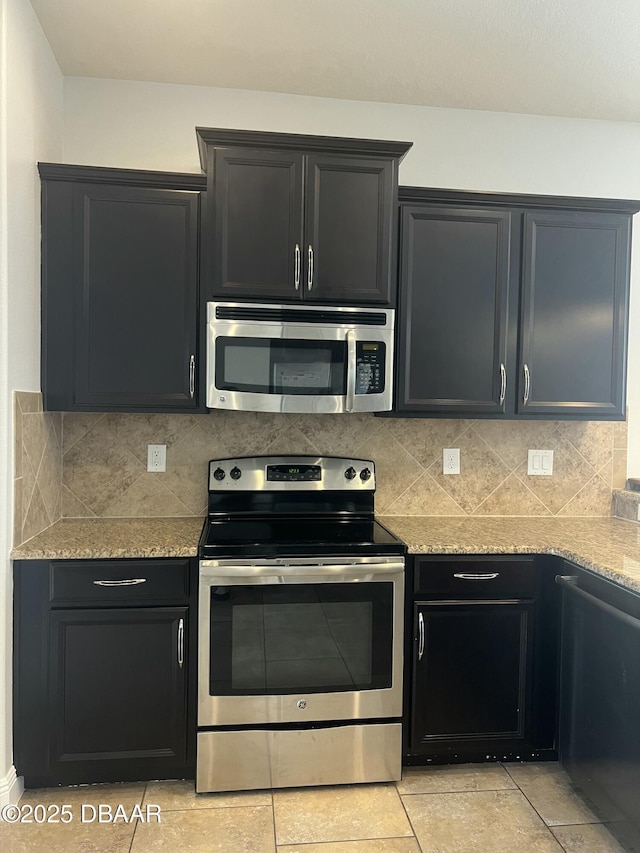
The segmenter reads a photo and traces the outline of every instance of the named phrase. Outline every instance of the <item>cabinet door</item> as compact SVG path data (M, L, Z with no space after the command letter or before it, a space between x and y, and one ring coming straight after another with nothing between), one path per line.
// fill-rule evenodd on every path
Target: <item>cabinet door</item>
M436 755L450 752L453 743L458 751L471 750L482 743L485 749L503 750L525 741L527 733L531 652L532 604L494 601L462 602L444 602L416 603L414 609L414 663L410 745L411 752Z
M624 416L628 302L630 218L625 215L551 212L524 214L523 277L519 387L517 412L558 416L570 415L612 418Z
M508 308L511 212L416 206L401 209L401 278L396 411L403 412L470 414L500 413L505 411L507 372L507 312Z
M305 299L386 304L395 302L394 228L396 204L394 161L316 154L307 156L305 241L304 248L305 273L303 283Z
M78 410L163 411L197 409L198 401L196 390L199 193L130 186L78 184L68 191L72 202L69 210L60 210L54 199L63 199L69 185L50 186L44 224L43 331L43 381L46 409L74 411Z
M584 572L568 566L568 574L581 576L577 586L569 585L563 589L560 724L560 758L564 768L627 842L632 850L640 850L640 730L638 724L640 715L640 597L601 578L589 579Z
M300 153L241 149L216 149L214 153L213 184L210 213L204 244L213 281L212 295L226 298L247 297L258 299L299 299L302 294L302 220L303 210L302 191L303 157Z
M66 778L81 781L80 775L91 781L122 778L123 769L127 778L162 778L148 773L166 773L167 768L185 769L187 741L186 720L187 689L185 652L188 608L149 608L61 610L52 612L50 620L49 683L50 765L52 774L63 784Z

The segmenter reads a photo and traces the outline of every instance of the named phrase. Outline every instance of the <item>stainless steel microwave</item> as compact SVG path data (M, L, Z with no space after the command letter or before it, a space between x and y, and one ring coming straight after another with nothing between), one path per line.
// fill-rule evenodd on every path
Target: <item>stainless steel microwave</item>
M211 302L207 304L207 407L234 410L301 413L329 413L389 411L392 405L394 311L390 309Z

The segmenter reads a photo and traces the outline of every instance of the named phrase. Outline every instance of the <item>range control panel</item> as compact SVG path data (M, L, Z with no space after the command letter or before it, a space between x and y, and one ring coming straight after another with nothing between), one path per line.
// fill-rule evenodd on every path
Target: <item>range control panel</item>
M266 477L267 481L291 482L314 481L320 481L322 478L322 469L320 465L299 465L275 464L266 466Z
M209 464L209 492L221 491L300 490L364 490L375 491L375 466L373 461L340 457L280 456L258 456L213 460Z
M355 391L356 395L384 393L385 388L385 352L386 348L384 342L374 342L356 341L356 386Z

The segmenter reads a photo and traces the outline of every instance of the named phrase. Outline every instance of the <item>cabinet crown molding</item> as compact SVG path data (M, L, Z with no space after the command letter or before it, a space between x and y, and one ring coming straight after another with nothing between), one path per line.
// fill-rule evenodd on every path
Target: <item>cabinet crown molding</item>
M536 208L569 210L611 212L633 214L640 211L640 200L581 197L476 191L408 186L398 186L399 203L423 203L475 205L503 207Z
M413 142L322 136L314 135L219 128L208 128L196 127L196 131L201 165L203 170L207 170L207 150L208 146L219 147L244 147L256 149L289 150L297 150L303 152L320 152L364 156L397 158L398 163L412 146Z
M206 190L206 178L205 174L169 172L152 170L144 170L39 162L38 169L41 180L89 183L102 183L141 186L149 188L160 188L196 191L200 192Z

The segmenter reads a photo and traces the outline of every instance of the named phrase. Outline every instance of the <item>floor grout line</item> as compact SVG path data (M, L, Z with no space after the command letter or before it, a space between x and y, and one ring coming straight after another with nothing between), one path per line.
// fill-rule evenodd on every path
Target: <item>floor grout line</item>
M132 853L134 841L137 830L140 823L140 819L136 819L129 847L128 853ZM145 802L148 785L145 781L144 786L140 800L140 807L142 810L142 807Z
M418 838L415 827L408 813L402 796L398 790L396 783L395 788L397 793L408 822L420 853L424 853L422 846Z
M570 853L561 843L552 830L551 826L547 824L543 817L522 788L511 774L508 768L503 764L502 766L516 785L518 789L545 826L553 839L564 853ZM571 824L567 824L564 826L571 826ZM592 824L583 824L587 826Z

